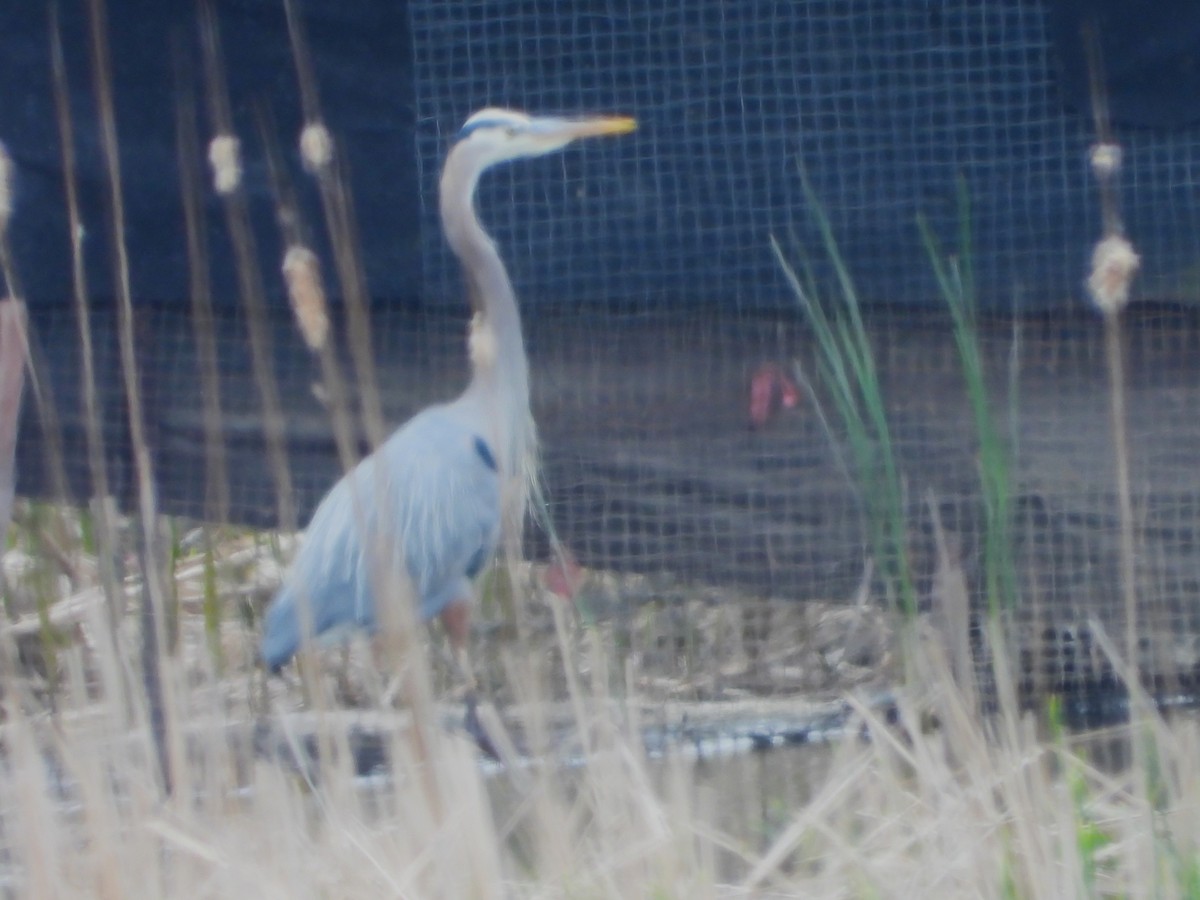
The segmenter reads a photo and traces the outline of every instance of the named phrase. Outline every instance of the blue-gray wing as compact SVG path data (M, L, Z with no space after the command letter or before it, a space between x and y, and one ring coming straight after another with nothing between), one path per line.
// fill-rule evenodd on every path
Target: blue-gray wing
M268 611L264 627L263 658L270 668L279 668L295 653L308 626L316 637L331 636L349 627L376 629L375 587L403 564L413 583L422 620L432 617L462 593L491 557L497 541L500 518L500 486L494 454L482 436L456 415L453 407L439 406L423 411L398 430L384 445L335 485L317 508L283 587Z

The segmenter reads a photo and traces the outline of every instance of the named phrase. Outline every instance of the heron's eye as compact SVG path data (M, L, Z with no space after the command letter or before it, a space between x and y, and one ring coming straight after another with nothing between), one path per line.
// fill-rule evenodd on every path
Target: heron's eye
M518 135L519 131L516 126L510 125L505 128L506 135L510 138L514 138Z

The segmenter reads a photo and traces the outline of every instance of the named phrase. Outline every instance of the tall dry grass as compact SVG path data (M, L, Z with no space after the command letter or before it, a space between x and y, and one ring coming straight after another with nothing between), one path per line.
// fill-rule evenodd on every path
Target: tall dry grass
M121 348L139 476L139 519L111 519L99 541L95 517L56 507L26 507L3 560L12 593L41 596L35 621L6 627L0 640L4 720L0 730L0 890L13 897L944 897L1188 897L1200 895L1200 726L1191 718L1167 722L1148 709L1132 729L1072 739L1051 715L1041 722L1017 709L1000 633L992 637L1000 710L983 719L970 692L955 686L965 667L961 649L921 630L906 685L888 716L854 696L842 738L828 745L778 749L756 756L700 757L685 743L651 754L642 737L650 720L680 721L682 710L639 698L635 673L592 631L580 637L560 613L556 618L560 670L516 654L507 663L517 703L504 720L522 726L516 739L494 711L485 716L507 765L487 764L457 726L461 712L435 702L422 637L408 629L406 710L338 711L319 680L310 683L311 714L281 711L281 690L254 675L254 633L230 611L244 606L249 575L275 565L272 542L211 528L175 540L166 554L140 418L131 302L121 234L120 179L101 0L91 0L92 33L110 187L122 317ZM304 132L324 202L343 292L360 290L348 200L316 131ZM210 346L212 323L201 231L196 227L198 140L181 127L197 335ZM53 705L17 639L38 631L55 641ZM219 189L229 189L229 226L237 234L242 215L229 140L216 145ZM356 770L356 733L374 736L384 768L366 777ZM961 604L961 569L950 551L939 562L944 602ZM214 394L206 408L210 445L219 446L220 407L211 345L205 382ZM546 678L566 683L566 713L551 721ZM165 640L165 597L180 597L179 641ZM132 547L143 563L120 577L110 560ZM216 136L235 141L219 95L213 103ZM66 171L73 176L71 121L60 104ZM87 293L77 255L76 304L86 337ZM209 34L209 89L220 94L215 35ZM315 291L315 269L292 269L293 287ZM253 308L261 274L243 267L242 285ZM1136 745L1139 765L1105 764L1111 747L1126 755ZM334 419L345 449L355 427L343 409ZM311 86L305 90L309 127L321 121ZM264 410L273 404L268 370L259 371ZM302 82L306 77L302 36L291 16ZM336 355L322 355L325 378L339 379ZM80 217L67 180L73 229ZM141 617L108 615L141 605ZM379 430L368 403L366 433ZM142 666L128 649L143 640ZM214 489L217 511L229 501Z
M563 651L594 678L577 680L567 706L552 707L524 660L509 661L518 702L504 719L521 723L521 753L505 767L485 762L461 729L459 708L435 704L422 749L411 744L412 711L277 713L265 733L252 695L215 676L194 616L185 619L184 654L161 658L174 791L162 792L147 713L126 725L122 697L110 696L96 667L129 663L99 658L110 644L73 643L58 655L65 678L55 714L26 692L27 675L6 683L0 811L4 852L0 873L12 896L215 897L492 897L771 896L992 897L1195 896L1200 878L1200 728L1193 718L1167 722L1152 714L1137 727L1078 738L1019 713L1009 691L998 714L982 719L957 687L939 640L924 643L916 680L898 695L894 713L887 716L857 697L843 737L827 745L780 749L750 756L698 758L685 742L653 755L645 749L643 725L682 716L673 706L641 700L635 688L615 677L611 649L598 640L571 642ZM365 777L354 771L353 726L378 737L386 769ZM307 741L328 751L318 768L297 765L289 750ZM185 597L194 594L199 548L180 570L178 588ZM110 626L98 603L80 623L87 636ZM226 635L232 659L251 637L231 622ZM1145 765L1130 768L1127 759L1132 740L1142 743ZM95 562L77 547L71 550L82 572L95 572ZM239 587L231 566L223 592ZM28 535L17 531L18 556Z

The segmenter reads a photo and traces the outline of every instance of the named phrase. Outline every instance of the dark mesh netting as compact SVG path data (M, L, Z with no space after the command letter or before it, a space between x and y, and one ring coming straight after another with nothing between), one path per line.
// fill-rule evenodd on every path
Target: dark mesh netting
M481 204L508 255L533 334L539 410L556 521L575 550L594 564L730 585L753 594L818 599L848 598L862 578L867 547L863 511L844 469L848 446L830 438L807 398L757 430L747 429L755 375L797 359L812 374L820 356L768 247L771 233L833 280L799 178L805 167L864 301L904 486L918 594L928 598L936 565L930 509L937 506L978 601L985 581L978 448L958 355L915 219L920 212L948 242L956 231L956 180L962 178L971 199L975 273L985 320L980 339L994 413L1015 460L1011 523L1025 633L1023 669L1055 681L1089 678L1103 667L1087 621L1095 616L1117 635L1121 614L1111 436L1101 325L1084 300L1083 279L1101 219L1086 154L1094 139L1079 26L1099 5L1016 3L744 3L661 7L607 2L555 9L518 3L413 4L421 166L427 199L448 134L475 104L632 111L643 121L636 138L492 176ZM1115 3L1101 23L1123 156L1124 213L1143 259L1139 294L1169 304L1193 302L1195 293L1197 148L1195 75L1180 56L1196 16L1137 17ZM1196 570L1189 520L1200 484L1190 474L1191 416L1169 414L1163 404L1191 404L1195 318L1190 311L1144 308L1130 321L1131 427L1140 534L1139 579L1148 667L1193 674ZM431 298L456 297L457 272L427 217L426 276Z
M773 235L793 264L807 258L824 295L838 296L835 273L801 183L804 170L856 284L890 431L916 595L925 609L949 554L965 575L977 610L985 605L987 509L980 492L980 438L948 312L916 221L921 214L947 249L957 239L959 178L969 199L980 355L992 419L1010 458L1008 521L1025 673L1061 681L1104 670L1090 620L1118 635L1123 619L1109 386L1102 322L1086 302L1083 282L1102 219L1087 152L1095 139L1078 24L1098 13L1115 127L1124 154L1119 179L1125 225L1143 261L1125 334L1142 652L1147 671L1192 683L1200 661L1195 520L1200 488L1195 462L1200 241L1200 93L1189 57L1200 19L1186 4L1165 4L1173 13L1133 15L1121 3L942 2L537 2L303 4L323 106L347 160L386 420L392 425L464 384L467 302L437 219L437 174L452 137L471 111L490 104L541 112L614 112L638 117L637 133L488 173L478 205L509 266L525 319L551 517L565 545L593 570L650 577L635 590L661 600L665 584L713 587L717 598L770 598L842 605L856 596L881 597L864 488L853 472L851 445L821 370L821 347L770 247ZM114 74L128 182L133 283L155 463L164 510L192 516L211 514L212 492L176 165L174 117L181 83L195 91L201 140L209 136L191 11L129 14L114 7L112 40L132 42ZM278 273L281 248L259 129L279 142L328 273L333 269L317 196L294 151L301 115L286 26L275 3L218 3L237 128L246 145L246 171L297 508L302 522L339 470L317 366L292 324ZM0 109L0 133L14 154L23 194L12 234L64 433L63 460L73 494L89 491L66 229L50 79L43 67L0 54L0 82L25 104ZM231 519L273 526L279 506L221 208L205 182L204 213L212 264ZM133 485L116 353L104 199L83 31L65 16L84 185L101 394L113 489L128 504ZM51 492L41 429L30 411L19 464L25 492ZM45 39L44 16L9 11L10 29L32 45ZM545 557L546 535L532 533L529 554ZM345 338L344 305L334 296L335 324Z
M963 176L974 200L978 274L984 301L990 308L1062 308L1078 296L1083 269L1098 227L1094 190L1084 163L1093 136L1086 95L1075 97L1063 86L1051 37L1052 11L1043 3L759 3L658 6L632 3L577 3L549 13L537 3L412 4L422 185L428 197L448 138L472 109L487 103L539 110L631 109L643 120L637 139L618 148L602 147L491 177L484 193L490 224L501 236L527 308L594 303L642 312L713 306L725 312L793 309L766 243L771 231L811 244L815 239L799 186L798 164L806 165L818 196L828 209L864 297L876 304L930 304L934 284L913 219L922 211L942 229L953 229L955 178ZM1198 182L1194 128L1124 131L1129 226L1147 251L1142 285L1151 295L1186 290L1196 261L1196 208L1187 188ZM453 272L432 219L423 230L431 292L455 298ZM1192 83L1173 77L1161 89L1182 92Z

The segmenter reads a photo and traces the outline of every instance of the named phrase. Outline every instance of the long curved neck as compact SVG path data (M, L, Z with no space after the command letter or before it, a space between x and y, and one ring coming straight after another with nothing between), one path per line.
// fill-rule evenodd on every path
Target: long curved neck
M500 472L525 478L536 441L530 411L528 367L515 293L497 248L480 223L474 208L475 191L482 168L466 146L459 145L450 152L443 170L440 187L440 210L445 236L463 268L473 306L479 318L474 322L471 348L472 378L460 401L467 403L477 403L492 432L489 436L499 456Z

